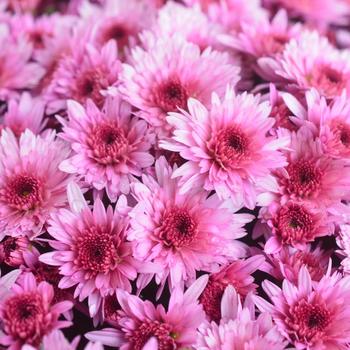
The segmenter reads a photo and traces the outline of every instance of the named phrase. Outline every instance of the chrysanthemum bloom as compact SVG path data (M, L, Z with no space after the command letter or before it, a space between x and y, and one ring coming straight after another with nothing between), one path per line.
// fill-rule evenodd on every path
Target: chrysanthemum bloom
M17 141L15 135L8 129L4 129L0 138L0 226L4 233L12 236L24 234L35 236L40 234L50 213L61 207L65 207L67 203L66 188L70 176L58 169L58 165L71 154L69 148L62 140L55 140L55 132L48 132L43 137L34 135L30 130L26 130Z
M0 47L5 48L1 50L0 55L1 68L0 71L0 98L6 98L9 96L15 95L22 89L29 89L35 87L44 74L44 69L36 63L30 61L32 54L32 46L27 40L21 40L15 41L8 32L10 29L2 25L0 29Z
M268 80L280 80L280 77L276 76L275 70L277 69L279 64L276 59L280 57L286 45L291 39L300 35L301 29L301 24L290 25L287 14L284 10L280 10L270 22L268 19L251 23L243 23L241 32L237 34L221 36L220 40L223 44L245 53L253 57L256 61L254 68L257 73Z
M49 221L48 233L55 239L49 242L55 250L41 255L39 260L49 265L59 266L59 271L62 277L58 288L68 288L77 285L74 294L81 301L88 297L89 309L92 318L98 311L101 304L101 298L117 288L121 288L131 292L130 280L134 280L137 276L137 272L152 272L148 265L142 265L133 257L130 243L126 241L126 231L128 227L128 222L126 198L121 195L114 211L110 205L106 211L100 199L95 200L92 210L90 210L78 186L72 182L67 186L71 210L63 209L52 215Z
M283 248L277 253L266 255L266 261L260 269L268 273L275 278L279 280L287 279L293 283L297 283L299 271L304 264L306 266L313 281L318 281L325 275L329 263L329 259L331 255L331 251L324 251L318 246L313 249L311 245L307 245L301 251L288 246Z
M126 2L123 0L106 0L101 7L85 1L78 11L83 19L89 23L93 23L92 29L92 41L97 47L101 47L110 40L116 41L119 54L123 57L126 48L135 46L139 41L137 36L142 31L149 28L154 21L156 13L154 5L149 0L129 0Z
M0 336L0 343L12 350L20 350L24 344L28 344L37 347L39 346L44 336L56 329L67 327L71 325L71 322L65 321L59 321L60 314L72 308L72 303L68 301L64 301L56 304L52 304L53 293L53 289L48 283L44 282L37 284L35 278L32 274L28 273L23 276L22 284L14 284L11 289L12 293L5 298L0 300L0 315L2 322L2 328L3 332Z
M255 318L255 308L250 295L247 298L243 307L239 296L232 286L228 286L225 291L221 303L221 309L222 319L220 324L204 322L199 329L197 338L197 342L194 346L194 349L199 350L264 350L268 349L275 350L281 350L286 348L286 342L279 333L276 326L272 321L271 317L268 313L264 313Z
M248 94L236 95L229 87L222 102L217 95L213 93L211 110L209 112L198 100L190 99L188 103L189 112L171 113L167 118L168 122L174 129L172 140L160 142L161 147L176 152L180 152L180 156L189 161L174 172L174 177L180 177L181 193L185 193L191 188L200 186L209 191L215 190L220 198L230 198L236 203L242 204L251 209L255 207L257 192L264 187L276 187L271 178L270 171L287 165L284 157L279 150L287 146L289 141L288 137L278 138L266 135L275 123L273 119L269 117L270 109L267 102L260 103L259 97Z
M257 287L257 285L253 283L254 279L251 275L253 273L263 264L265 259L262 255L257 255L251 257L246 260L237 260L228 265L223 267L219 272L210 275L208 283L205 288L199 299L200 303L201 303L208 318L218 323L221 318L221 313L220 304L225 290L228 285L232 285L241 297L245 297L249 292L253 292Z
M134 176L141 176L143 169L152 166L154 159L149 152L154 139L154 135L150 131L145 121L141 120L131 115L131 109L128 103L122 101L119 96L114 97L108 97L104 109L99 110L92 101L88 100L85 108L75 101L68 101L68 121L62 118L63 130L61 137L71 143L74 153L72 157L66 160L60 165L60 169L69 173L82 175L85 181L98 190L106 189L107 194L111 200L115 201L120 193L129 194L130 182L134 181Z
M326 275L318 282L312 282L310 275L305 265L299 272L298 284L294 285L287 280L283 281L282 289L281 289L269 281L265 280L262 285L273 304L271 304L259 296L253 296L255 302L258 308L263 312L269 312L272 316L278 327L280 332L298 349L339 349L343 350L348 349L348 345L350 341L350 277L346 277L342 278L338 271L331 276L329 268Z
M196 271L206 271L213 272L218 269L218 264L225 264L245 255L245 244L236 240L246 234L243 226L254 217L249 214L233 214L216 195L208 197L207 191L191 191L184 194L180 193L178 180L173 178L174 170L169 166L164 157L160 157L155 164L155 177L143 175L142 179L143 183L134 183L132 193L138 203L130 212L131 220L128 238L133 244L133 250L134 256L143 261L153 261L162 267L156 275L156 282L162 286L158 291L158 296L168 278L170 288L180 285L191 283L196 278ZM153 275L144 276L147 283Z
M265 245L265 251L268 253L275 253L281 249L283 245L290 245L299 249L303 249L307 243L313 242L316 238L328 235L332 235L334 232L334 225L330 217L324 212L324 208L316 207L304 202L289 201L281 205L273 202L262 215L270 227L272 236L268 240Z
M88 99L92 99L97 106L102 107L104 103L108 88L115 86L118 82L121 69L121 62L118 60L116 43L112 39L108 42L99 50L89 43L83 38L80 42L76 36L71 42L71 50L63 57L59 61L59 66L55 71L50 84L45 93L45 98L49 105L49 111L55 111L65 108L67 99L73 99L84 104Z
M290 151L285 152L288 162L288 166L275 172L276 179L279 185L278 189L278 193L267 195L262 197L278 200L283 205L289 200L293 200L307 202L316 208L329 208L334 205L338 205L342 199L348 198L350 182L350 175L347 170L347 163L340 159L335 159L326 154L323 150L321 139L314 138L310 130L303 126L297 133L290 133L291 137Z
M12 99L8 102L7 111L4 115L0 120L4 127L9 127L18 138L24 130L27 129L31 130L35 134L39 134L43 129L46 123L43 119L44 117L44 103L38 98L32 98L30 94L26 93L23 93L18 102L16 99Z
M316 32L306 32L302 33L298 39L293 39L287 44L280 60L280 68L275 72L292 83L302 91L313 88L317 89L319 93L327 98L333 98L341 93L345 88L347 96L350 96L350 51L344 50L340 51L331 46L327 39Z
M23 253L30 248L29 241L26 236L22 236L14 237L6 236L0 243L0 262L3 262L10 266L15 266L13 267L19 266L24 263Z
M193 345L196 340L196 330L203 321L205 316L203 311L197 300L202 291L207 281L207 276L202 276L184 293L179 289L172 290L167 311L165 309L163 305L155 305L148 300L144 301L137 297L129 294L122 290L118 289L117 294L118 301L122 309L119 313L119 318L117 324L117 329L109 328L98 331L90 332L86 336L89 340L98 341L105 345L117 347L121 350L143 350L145 345L151 338L155 338L156 342L158 346L152 349L184 349Z
M231 63L228 54L212 51L209 47L201 53L198 46L188 42L180 35L174 35L170 37L157 38L147 32L144 36L147 50L137 47L132 50L131 64L124 64L123 69L120 91L132 105L140 109L139 115L157 129L159 136L169 135L171 128L166 119L167 112L176 112L178 108L187 109L187 99L194 96L205 105L210 105L211 92L215 91L220 97L224 94L227 84L236 84L239 79L239 68Z
M199 46L203 50L209 46L218 49L222 47L218 41L218 35L223 33L223 28L218 24L210 21L204 13L200 11L199 7L197 6L190 8L174 2L167 2L158 12L158 16L157 21L153 28L155 35L167 38L175 34L179 34L185 38L186 40Z

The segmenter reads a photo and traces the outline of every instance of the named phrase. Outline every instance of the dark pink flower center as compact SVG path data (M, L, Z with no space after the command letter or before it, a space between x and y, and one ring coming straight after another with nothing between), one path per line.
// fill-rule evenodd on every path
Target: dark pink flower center
M304 242L313 241L315 237L315 226L314 228L315 221L312 214L305 208L301 205L297 204L288 204L280 209L274 221L274 226L276 234L281 239L284 244L292 244Z
M290 328L292 328L296 334L298 339L301 341L309 342L314 340L316 341L322 338L325 330L331 321L331 314L323 302L316 302L310 303L305 300L301 300L294 305L290 309L290 316L286 321Z
M132 334L130 338L132 345L132 350L141 350L145 344L151 337L155 337L158 342L158 350L172 350L177 349L176 339L179 335L177 333L172 331L172 327L168 324L157 321L146 321L141 324Z
M159 238L165 246L179 248L183 246L188 246L196 237L198 233L198 226L196 220L192 216L187 209L180 208L176 207L172 207L164 212L162 219L161 224L157 229Z
M158 106L165 112L172 112L177 111L178 108L186 109L187 105L188 94L186 89L183 85L178 78L172 78L157 87L154 98L155 99L154 103Z
M350 148L350 126L340 121L334 121L336 122L332 123L331 128L336 139L341 145L343 147L347 149Z
M112 22L104 28L103 27L102 32L100 36L100 40L102 44L106 43L110 40L116 40L118 45L118 50L120 50L124 48L128 44L129 36L133 34L129 28L123 23L116 22Z
M5 303L3 313L4 330L15 339L28 344L36 346L40 344L42 338L50 329L50 322L48 317L47 319L47 312L41 295L33 292L31 293L25 293L14 296L8 299Z
M289 175L289 179L286 180L286 188L289 194L295 195L301 198L309 197L313 195L317 192L321 185L322 179L322 174L321 170L317 167L315 163L307 160L300 160L287 166L287 171Z
M105 165L111 165L120 163L126 160L128 156L129 145L126 137L123 130L116 125L115 123L111 122L107 123L106 123L95 126L88 137L87 143L92 151L92 157L99 163Z
M85 230L76 238L75 247L76 256L75 263L85 270L90 272L94 275L101 272L106 273L114 269L119 261L119 258L117 254L117 250L114 243L113 235L107 233L102 229L98 227L92 227Z
M235 126L231 126L221 130L215 135L209 143L209 148L212 154L213 158L219 166L223 168L232 167L239 167L240 163L244 160L249 159L249 141L246 135L241 131L239 127Z
M17 175L10 179L3 194L4 198L3 200L7 202L9 206L10 206L19 210L26 211L34 209L40 206L43 200L43 189L42 184L40 180L32 176L28 175Z
M221 301L224 291L228 284L221 281L217 281L210 279L208 283L201 295L199 300L202 305L205 312L210 319L216 322L219 322L221 318Z

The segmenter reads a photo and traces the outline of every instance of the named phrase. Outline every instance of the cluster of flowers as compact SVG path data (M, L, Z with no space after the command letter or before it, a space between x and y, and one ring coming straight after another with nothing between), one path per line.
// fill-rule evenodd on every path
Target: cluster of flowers
M350 0L70 0L0 0L0 264L0 349L25 350L98 350L111 347L123 350L278 350L283 349L344 350L350 348Z

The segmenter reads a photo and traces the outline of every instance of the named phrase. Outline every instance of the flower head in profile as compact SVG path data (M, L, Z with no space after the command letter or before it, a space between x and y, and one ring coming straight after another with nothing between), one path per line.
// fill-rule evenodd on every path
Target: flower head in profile
M126 231L128 227L128 209L125 196L120 197L114 210L109 206L106 210L100 199L96 199L92 209L89 208L78 185L71 182L68 186L70 209L63 209L52 215L49 221L48 232L55 239L49 242L54 250L40 256L39 260L49 265L58 266L61 279L58 285L59 288L68 288L76 286L74 294L81 301L88 297L90 316L95 316L101 305L102 298L117 288L121 288L131 292L131 281L137 277L137 272L145 271L149 273L148 265L143 266L133 257L130 243L126 241Z
M72 322L59 320L60 315L73 307L72 302L66 301L54 304L52 301L54 293L51 285L45 282L37 283L34 276L27 272L23 277L21 284L14 284L11 289L11 293L6 297L0 300L0 315L2 322L2 328L3 332L0 336L0 343L6 346L11 350L21 350L23 345L28 344L38 348L44 336L49 334L54 330L70 326Z
M276 350L282 350L286 348L286 342L279 333L276 326L268 313L263 313L256 318L255 313L255 308L250 295L247 297L243 306L240 297L230 284L225 290L221 303L221 310L222 318L219 324L214 322L204 322L199 328L197 342L193 347L197 350L244 350L263 350L267 349Z
M74 153L60 165L60 169L69 173L78 174L84 178L85 182L99 190L106 190L108 197L114 202L120 193L129 194L130 182L134 181L134 176L141 176L142 170L152 165L154 160L149 152L154 138L145 121L139 119L133 116L129 105L118 96L117 97L108 97L104 107L101 111L92 101L88 101L85 108L76 101L68 100L68 121L62 118L63 130L61 137L70 143Z
M213 93L211 110L207 110L198 100L190 99L188 103L188 112L176 113L170 113L167 119L174 129L172 139L160 142L161 147L176 152L180 152L180 156L188 161L174 172L174 177L180 177L181 193L186 193L191 187L202 186L208 191L215 190L220 198L230 198L236 203L243 204L251 209L255 207L256 199L261 187L274 187L271 180L271 171L284 166L286 163L285 158L279 150L287 146L289 141L288 137L278 137L266 136L274 123L273 119L269 117L270 109L267 103L261 103L259 97L245 93L241 95L235 95L232 89L228 89L223 100Z
M233 214L224 202L220 201L216 195L208 196L208 192L201 190L190 191L185 194L179 193L179 181L173 178L174 170L169 166L164 157L160 157L155 164L155 177L143 175L141 183L134 183L132 193L138 203L130 213L131 218L128 239L133 243L133 255L143 261L153 261L162 267L156 275L156 282L161 285L160 292L168 279L171 288L185 283L187 285L195 279L196 271L207 271L212 272L218 268L218 264L226 264L245 255L245 245L237 240L246 234L243 226L254 218L249 214ZM147 282L153 275L143 277Z
M110 328L91 332L86 335L89 340L98 341L105 345L117 347L121 350L142 350L146 349L145 345L150 343L155 343L155 347L151 347L148 349L182 349L193 345L196 340L196 330L204 320L204 313L197 300L207 281L207 276L205 275L196 280L185 292L178 288L172 290L167 310L160 304L156 306L151 302L147 300L143 300L120 289L117 290L117 298L121 308L118 319L116 329Z
M69 146L61 140L56 139L55 132L51 131L42 136L37 136L27 129L17 140L14 134L8 129L3 129L0 139L0 226L4 233L11 236L27 234L32 237L40 234L50 214L57 209L67 205L66 186L71 176L58 169L59 164L70 155Z
M300 270L297 284L295 285L284 279L281 289L266 279L263 283L263 287L266 293L271 300L272 304L268 303L265 299L257 296L253 297L258 308L263 312L269 312L272 316L277 325L280 332L298 349L347 349L347 345L350 340L350 308L349 304L350 292L350 288L349 277L343 277L337 272L331 275L329 267L327 272L319 282L312 282L310 275L306 267L304 265Z
M166 37L157 38L151 33L144 33L144 42L146 49L139 47L133 49L130 63L123 66L120 90L128 102L140 110L139 115L157 129L158 135L162 137L169 134L171 127L167 121L166 116L168 112L176 112L178 108L187 109L187 99L194 96L205 105L210 105L211 94L214 90L220 97L224 94L227 84L236 84L239 79L239 67L232 63L228 55L208 48L201 53L199 46L188 42L180 35L174 35L170 38Z

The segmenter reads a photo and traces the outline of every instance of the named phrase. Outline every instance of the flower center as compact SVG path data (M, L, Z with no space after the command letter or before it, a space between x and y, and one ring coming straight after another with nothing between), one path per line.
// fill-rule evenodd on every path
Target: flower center
M276 217L274 224L276 230L276 234L281 238L284 244L290 244L302 242L312 241L315 237L314 222L312 214L307 211L303 206L296 204L290 204L281 208Z
M241 131L239 127L232 126L219 131L211 140L208 145L211 152L213 158L217 163L220 167L224 168L231 167L239 167L242 161L249 157L249 142L247 136Z
M15 339L28 344L36 346L40 344L42 338L50 328L45 318L47 311L45 308L43 300L40 294L34 293L25 293L14 296L10 298L5 302L3 314L4 330Z
M290 310L290 316L287 322L294 330L300 340L308 341L308 342L319 339L322 335L324 331L331 321L331 314L328 310L325 304L321 302L309 303L305 300L301 300L294 305Z
M227 287L227 283L223 283L222 281L215 281L210 278L208 283L201 295L199 300L202 305L205 312L210 319L218 323L221 318L221 300L226 287Z
M118 45L118 50L120 50L124 48L128 44L129 36L132 34L131 31L125 24L113 21L112 22L106 25L102 30L101 37L100 35L101 40L100 40L102 44L106 43L110 40L116 40Z
M178 78L170 79L159 86L155 92L155 103L165 112L172 112L177 111L178 108L185 109L187 108L187 104L188 94L185 87L182 84Z
M168 324L157 321L146 321L141 324L133 333L129 340L132 342L132 350L141 350L147 341L152 337L156 337L158 342L158 350L170 350L177 349L176 338L179 336L174 332L172 332L172 327Z
M317 168L315 163L307 160L301 160L294 163L289 164L287 170L289 177L286 184L286 188L288 192L302 198L309 197L315 194L320 187L322 178L322 174L321 170Z
M43 191L41 181L34 177L29 175L17 175L10 179L4 191L0 192L1 197L3 197L3 200L7 202L9 206L19 210L26 211L34 209L42 204L43 198Z
M183 246L187 246L197 237L198 231L197 223L191 215L186 209L176 207L172 207L172 208L165 210L160 227L157 228L159 238L165 246L179 248Z
M92 157L97 162L104 165L108 165L117 164L126 160L128 153L129 146L127 138L125 136L124 131L120 128L113 122L106 122L106 123L95 126L88 137L87 142L88 145L92 151Z
M82 231L80 236L76 239L75 246L76 258L74 262L82 268L90 272L94 275L101 272L106 273L114 269L118 263L119 259L112 235L107 233L100 227L92 227Z

